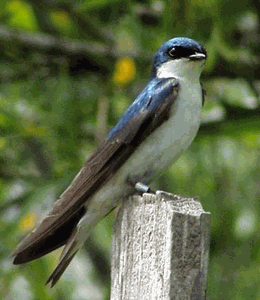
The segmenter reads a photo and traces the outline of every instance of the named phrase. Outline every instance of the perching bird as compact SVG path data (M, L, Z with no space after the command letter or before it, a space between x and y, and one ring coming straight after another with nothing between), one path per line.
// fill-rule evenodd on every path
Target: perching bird
M171 165L192 142L200 125L200 116L203 103L203 93L200 83L200 76L207 56L206 51L200 44L189 38L173 38L163 44L154 57L152 74L148 83L105 139L96 149L84 165L73 181L54 204L50 212L18 246L14 253L14 264L22 264L38 258L64 245L65 246L57 266L47 281L52 286L57 282L77 252L88 238L90 231L97 223L101 219L117 206L130 194L136 189L142 192L148 191L148 184L165 169Z

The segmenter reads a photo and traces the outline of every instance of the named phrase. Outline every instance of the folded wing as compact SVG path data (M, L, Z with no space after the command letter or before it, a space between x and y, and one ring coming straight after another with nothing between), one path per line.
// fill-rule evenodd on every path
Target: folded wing
M119 121L117 125L108 136L97 148L84 165L69 187L65 191L55 203L53 207L49 213L21 243L14 252L14 264L20 264L34 260L58 248L66 243L80 219L85 214L89 200L97 190L105 184L119 169L141 143L169 117L170 109L174 103L178 94L179 86L178 82L173 78L166 78L155 83L156 87L152 95L148 87L138 96L142 103L142 110L136 107L140 101L135 101L126 112L125 116L128 114L129 119L126 126Z

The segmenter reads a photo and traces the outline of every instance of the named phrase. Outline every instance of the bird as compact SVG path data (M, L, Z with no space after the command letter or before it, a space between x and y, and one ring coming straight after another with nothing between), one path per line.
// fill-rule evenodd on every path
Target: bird
M202 107L204 103L204 93L200 81L200 77L206 61L207 55L206 49L202 45L191 38L183 37L175 37L162 44L154 56L152 70L150 79L144 88L128 108L116 125L96 148L68 187L59 197L48 214L38 223L33 231L27 235L17 247L13 253L14 259L13 264L23 264L39 258L64 245L64 247L57 265L46 283L53 287L60 278L71 261L87 239L93 227L105 216L121 204L130 195L136 192L140 193L151 192L149 184L174 162L192 142L198 132Z

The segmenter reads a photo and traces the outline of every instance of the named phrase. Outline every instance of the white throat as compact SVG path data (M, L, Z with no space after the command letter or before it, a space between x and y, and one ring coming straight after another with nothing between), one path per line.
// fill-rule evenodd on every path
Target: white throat
M192 82L200 81L199 80L203 68L204 62L205 61L191 61L190 59L186 58L182 58L180 59L176 59L170 60L164 63L159 67L157 69L157 78L184 78Z

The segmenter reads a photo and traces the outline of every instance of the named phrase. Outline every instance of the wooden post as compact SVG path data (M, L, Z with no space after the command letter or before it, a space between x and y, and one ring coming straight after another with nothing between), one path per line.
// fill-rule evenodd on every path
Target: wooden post
M181 197L158 190L155 195L146 193L141 196L132 196L124 202L118 213L114 228L112 249L111 300L150 300L159 299L163 300L170 299L194 299L199 300L206 299L206 286L209 249L210 214L205 212L197 199Z

